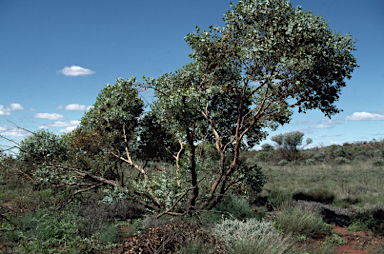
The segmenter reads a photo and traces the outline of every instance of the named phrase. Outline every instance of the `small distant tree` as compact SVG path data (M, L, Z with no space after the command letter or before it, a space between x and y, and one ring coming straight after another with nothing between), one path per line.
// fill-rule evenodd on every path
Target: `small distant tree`
M303 133L299 131L295 131L287 133L270 137L272 138L270 139L276 143L276 147L280 154L283 158L281 159L285 159L291 161L298 159L299 153L299 149L303 147L312 143L312 139L308 138L305 143L304 146L300 147L302 145L304 133Z
M274 150L274 148L271 144L265 143L267 144L264 144L260 147L262 148L261 150L266 152L270 152Z

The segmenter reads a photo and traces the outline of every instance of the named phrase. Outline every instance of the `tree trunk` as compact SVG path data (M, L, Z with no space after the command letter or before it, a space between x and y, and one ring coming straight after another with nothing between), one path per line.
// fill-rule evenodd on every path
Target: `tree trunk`
M187 137L190 150L190 169L192 186L194 187L190 201L190 209L194 209L194 208L196 204L196 200L199 194L199 189L197 185L197 181L196 162L195 154L196 150L196 147L193 142L193 138L189 132L187 135Z

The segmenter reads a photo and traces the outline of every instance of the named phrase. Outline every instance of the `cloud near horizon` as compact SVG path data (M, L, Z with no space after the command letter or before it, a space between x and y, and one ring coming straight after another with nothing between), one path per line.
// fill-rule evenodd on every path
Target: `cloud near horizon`
M65 66L64 68L56 72L62 74L66 76L81 76L90 75L95 73L95 71L78 66L69 66L71 67Z
M22 129L15 127L8 129L6 125L4 127L0 127L0 131L5 131L1 133L0 134L1 135L7 137L26 137L31 135L31 133Z
M312 129L329 129L334 128L334 126L321 124L319 125L309 127Z
M87 107L85 105L75 104L70 104L65 107L66 110L77 111L85 110Z
M328 119L325 119L323 120L318 121L318 124L329 125L336 125L341 124Z
M322 138L335 137L339 137L344 135L342 134L326 134L328 135L316 136L313 138L317 139Z
M39 118L53 120L63 120L66 118L63 115L55 113L37 113L33 115L33 118Z
M44 125L37 127L40 129L44 128L46 129L54 127L68 127L72 128L72 127L76 128L80 123L80 121L74 120L70 120L72 121L65 122L61 121L57 121L52 123L48 123Z
M342 120L351 121L367 121L376 120L374 121L380 120L384 120L384 115L374 113L362 112L354 112L351 116L347 116L343 118L341 118Z
M5 108L3 105L0 105L0 115L10 115L11 113L11 111L19 110L23 110L24 109L21 104L16 103L12 103L11 102L10 107Z
M300 125L298 124L310 125L314 123L307 121L296 121L292 123L289 124L294 125Z
M67 133L73 131L75 129L76 129L77 126L70 126L63 129L61 129L57 132L63 133Z
M291 132L298 131L303 132L301 133L309 134L313 132L309 129L307 128L306 128L304 129L291 129Z

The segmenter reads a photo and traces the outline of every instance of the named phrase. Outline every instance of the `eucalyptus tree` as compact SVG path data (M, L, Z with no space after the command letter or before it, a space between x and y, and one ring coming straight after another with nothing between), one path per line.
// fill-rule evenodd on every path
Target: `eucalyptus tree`
M137 83L135 78L131 78L126 80L120 78L116 80L116 85L107 85L99 94L94 105L82 118L80 124L81 129L93 131L100 135L100 141L105 148L120 154L124 152L126 144L122 134L124 129L127 130L126 135L127 141L137 140L137 130L140 118L144 110L144 103L142 99L138 97Z
M244 0L235 5L231 4L231 9L223 16L226 24L223 28L211 27L209 31L197 28L197 32L188 34L185 39L193 50L191 56L199 67L200 75L199 91L190 92L197 98L207 98L206 106L201 112L215 138L217 151L224 157L228 148L232 146L234 151L231 164L227 166L219 164L220 171L203 206L213 207L222 198L224 193L232 183L229 178L238 170L237 166L242 143L247 136L261 137L263 128L289 122L293 107L300 112L318 108L328 117L340 112L334 103L338 100L341 89L346 85L345 78L351 78L352 71L357 67L356 60L352 53L355 48L355 42L350 34L344 35L332 31L321 15L315 16L299 7L294 8L288 0ZM231 106L235 113L235 121L229 126L232 132L220 128L216 109L209 91L220 91L225 94L238 93L229 101L219 102ZM230 73L237 73L236 78L229 82L212 82L221 79Z
M225 162L226 154L234 152L235 148L232 137L235 133L235 127L237 119L238 106L236 102L243 92L235 86L240 76L236 69L229 72L228 69L216 69L214 75L202 73L198 61L187 65L173 73L164 74L156 80L149 80L148 85L154 89L157 100L152 104L152 112L155 112L160 123L168 128L178 139L182 150L185 143L189 162L187 169L191 188L184 189L180 196L185 196L188 191L192 192L188 202L189 210L201 210L206 204L201 201L211 193L201 192L199 186L203 180L210 179L213 183L222 172ZM197 156L196 149L199 145L202 151L205 142L209 144L214 140L218 129L222 133L221 142L226 143L226 147L219 152L219 165L204 172L199 172L201 165L197 165ZM267 134L261 130L262 125L274 127L276 123L265 121L261 121L251 127L252 131L245 134L239 145L243 151L252 147ZM229 186L239 183L239 179L246 179L240 175L244 173L240 168L238 174L231 182ZM211 119L206 118L206 111L209 107ZM251 106L251 100L244 102L246 106ZM286 117L279 115L275 118L282 119ZM257 183L262 183L257 177ZM208 82L212 86L205 86ZM248 172L249 176L254 173Z
M188 170L190 174L190 180L192 185L193 193L190 199L190 206L195 206L197 197L199 196L199 187L197 181L196 152L196 147L198 142L203 140L206 133L207 126L204 118L200 111L202 98L195 96L197 90L200 82L201 77L197 65L192 63L186 65L174 73L164 74L156 80L150 80L150 86L154 89L157 100L152 104L152 111L156 113L160 123L164 126L168 126L169 130L180 143L180 148L183 149L185 143L188 147L189 155L189 166ZM179 163L180 157L176 157L179 172Z
M225 27L215 27L187 35L185 39L192 49L193 62L173 73L166 74L156 79L147 80L148 86L154 89L157 100L153 103L148 121L143 121L143 102L138 96L135 79L118 80L116 85L107 87L100 93L94 106L82 119L80 128L89 133L101 150L130 165L141 173L143 181L131 181L132 188L123 187L118 182L95 175L88 171L69 167L60 167L71 172L78 181L91 180L83 191L103 185L112 186L153 210L171 214L186 214L174 212L176 205L190 193L187 208L191 212L214 207L224 196L225 192L241 181L248 182L256 192L263 183L258 167L243 166L239 160L240 151L250 148L267 136L266 128L273 128L289 122L294 108L301 112L319 108L328 118L341 111L335 105L345 81L357 66L355 57L351 53L355 48L355 43L351 35L344 35L332 31L321 16L315 16L299 7L295 8L286 0L244 0L235 5L231 4L231 9L224 15ZM156 122L164 131L160 136L172 140L161 145L175 158L178 172L181 153L185 148L188 159L186 170L189 177L188 186L177 184L178 188L170 185L170 179L149 177L146 171L135 162L131 152L140 150L140 136L149 141L153 135L140 134L140 129L150 131L158 128L140 128L140 123ZM206 175L200 175L197 163L196 147L206 141L213 142L220 158L216 167L209 172L211 179L207 188L203 191L199 188ZM176 139L179 144L178 148L170 148ZM169 186L173 190L165 192ZM142 149L151 146L141 145Z

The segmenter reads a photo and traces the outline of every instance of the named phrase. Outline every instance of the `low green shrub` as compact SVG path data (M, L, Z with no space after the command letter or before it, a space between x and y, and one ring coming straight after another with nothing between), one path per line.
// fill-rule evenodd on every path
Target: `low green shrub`
M305 163L307 165L316 165L316 160L314 159L307 159Z
M377 167L380 166L384 166L384 159L382 158L376 158L372 161L372 165Z
M331 245L336 246L341 246L347 243L348 242L344 240L340 235L336 234L331 234L331 235L326 237L325 242Z
M273 161L274 157L274 156L273 152L269 151L263 151L259 152L256 156L256 160L259 161L264 162L268 162Z
M247 217L247 215L251 214L252 212L248 199L244 197L240 197L232 195L231 196L226 198L216 206L215 210L229 213L235 217L239 219Z
M271 222L263 220L259 221L255 219L250 219L245 222L227 219L218 224L212 229L212 233L216 235L220 239L224 240L228 253L257 254L262 254L266 253L273 254L279 254L288 253L288 252L292 245L291 241L289 236L284 236L278 233Z
M285 233L291 233L296 236L302 235L310 237L322 232L328 231L327 223L324 223L321 217L318 213L302 208L298 207L291 207L275 212L275 218L274 222L277 229Z
M354 159L354 161L360 161L364 162L368 160L367 156L363 155L357 155Z
M279 166L284 166L288 164L288 161L285 159L281 160L276 164Z
M367 253L372 254L384 254L384 243L381 244L370 249L371 250Z
M338 165L342 165L347 164L350 162L347 158L342 157L338 157L334 159L334 163Z
M348 230L353 231L369 230L376 234L380 235L384 235L384 207L380 206L377 207L369 210L365 212L358 213L354 218L351 225L347 228Z
M116 233L112 235L112 225L99 233L100 238L95 235L88 237L81 234L80 229L82 225L78 207L71 207L71 210L55 211L45 209L20 215L11 219L11 223L17 230L5 233L4 238L17 248L19 252L48 253L58 253L59 248L65 253L88 253L92 250L100 250L107 249L114 245L113 242L117 240Z
M313 159L315 159L317 161L324 161L325 159L325 154L320 152L317 153L313 155Z

